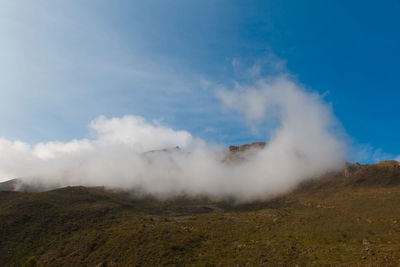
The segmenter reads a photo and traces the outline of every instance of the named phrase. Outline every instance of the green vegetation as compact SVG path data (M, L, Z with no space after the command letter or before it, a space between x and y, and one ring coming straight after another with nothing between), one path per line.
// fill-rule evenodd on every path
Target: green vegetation
M0 266L117 266L137 265L154 266L162 265L235 266L355 265L396 266L400 265L400 167L372 165L354 170L350 176L335 175L302 185L298 190L288 195L268 201L237 205L233 203L198 199L181 198L165 201L148 198L137 198L127 193L106 191L101 188L69 187L40 193L0 192Z

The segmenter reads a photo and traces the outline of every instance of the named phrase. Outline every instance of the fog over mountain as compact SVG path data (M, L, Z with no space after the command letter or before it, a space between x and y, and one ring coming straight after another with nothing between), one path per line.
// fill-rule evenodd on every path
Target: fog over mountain
M108 118L101 116L89 123L92 139L76 139L69 142L45 142L31 145L20 141L11 141L0 137L0 179L5 180L17 177L31 177L25 181L39 182L51 186L83 185L88 186L105 186L110 188L133 189L161 197L183 195L205 195L217 198L234 197L242 201L268 198L292 189L301 182L342 168L345 162L346 144L340 125L335 118L329 104L324 102L321 96L304 88L286 74L258 80L248 84L237 84L232 88L216 87L215 94L227 108L236 110L239 116L245 116L250 123L274 125L268 145L251 153L246 161L235 164L230 164L224 161L225 149L223 145L212 144L194 136L186 131L176 130L156 122L150 122L139 116L129 115L118 118ZM147 151L156 151L149 155ZM168 149L160 152L154 150Z

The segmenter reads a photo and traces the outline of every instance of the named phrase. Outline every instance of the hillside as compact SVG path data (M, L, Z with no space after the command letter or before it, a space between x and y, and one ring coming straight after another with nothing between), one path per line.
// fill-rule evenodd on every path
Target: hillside
M71 265L75 266L178 265L230 265L249 266L304 265L308 264L325 265L356 265L397 266L400 262L400 170L397 162L370 165L358 165L345 176L338 174L304 184L294 193L268 201L238 205L228 201L217 202L206 199L179 198L166 201L157 200L150 197L139 198L127 193L106 191L102 188L68 187L45 192L0 192L0 265L5 266L36 262L40 265L51 266Z

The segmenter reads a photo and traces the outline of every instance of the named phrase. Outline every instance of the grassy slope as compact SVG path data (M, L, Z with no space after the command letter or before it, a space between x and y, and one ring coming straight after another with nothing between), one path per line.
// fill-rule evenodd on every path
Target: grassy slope
M100 188L71 187L39 193L0 192L0 265L21 265L31 256L36 256L39 265L54 266L66 265L81 266L102 264L106 266L119 265L251 265L291 265L322 264L387 265L399 266L400 259L400 168L373 165L358 169L349 177L337 176L309 183L290 195L270 201L237 206L228 203L199 200L179 199L168 201L157 201L150 199L134 199L126 194L106 192Z

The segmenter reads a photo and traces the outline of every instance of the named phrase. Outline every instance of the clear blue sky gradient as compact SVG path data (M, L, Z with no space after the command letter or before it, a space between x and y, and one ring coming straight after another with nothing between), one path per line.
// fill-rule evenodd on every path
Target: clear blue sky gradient
M55 140L64 141L88 136L86 125L100 114L109 117L129 114L140 115L149 120L156 119L176 129L184 129L209 141L227 144L237 144L266 138L268 134L256 135L250 130L244 119L223 109L211 90L204 87L204 81L226 84L243 78L238 70L232 67L232 61L237 60L248 67L266 58L270 52L286 62L287 69L305 86L326 95L325 100L331 103L335 114L353 140L353 145L358 152L356 160L368 162L400 156L400 2L396 0L372 1L319 1L315 0L243 1L218 0L192 1L181 0L145 1L120 0L116 1L89 0L79 1L28 1L2 0L0 4L0 135L11 140L23 140L31 143Z

